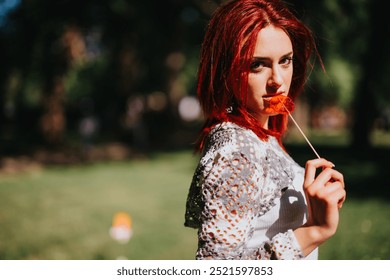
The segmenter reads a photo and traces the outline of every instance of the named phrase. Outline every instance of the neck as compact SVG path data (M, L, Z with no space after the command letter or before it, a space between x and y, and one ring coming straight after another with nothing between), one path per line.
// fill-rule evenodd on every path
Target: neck
M262 128L269 130L268 129L269 118L270 117L266 116L259 114L252 114L254 118L258 121Z

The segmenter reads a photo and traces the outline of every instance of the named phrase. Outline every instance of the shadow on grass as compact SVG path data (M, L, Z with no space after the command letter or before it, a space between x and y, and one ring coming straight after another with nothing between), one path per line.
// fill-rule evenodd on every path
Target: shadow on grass
M377 147L365 150L358 150L347 147L337 146L316 146L316 149L320 156L332 161L335 165L337 170L344 174L347 193L349 197L366 198L377 198L390 200L390 171L389 166L390 152L390 148L383 147ZM295 160L304 167L306 161L315 157L313 153L307 145L291 145L286 145L286 149Z

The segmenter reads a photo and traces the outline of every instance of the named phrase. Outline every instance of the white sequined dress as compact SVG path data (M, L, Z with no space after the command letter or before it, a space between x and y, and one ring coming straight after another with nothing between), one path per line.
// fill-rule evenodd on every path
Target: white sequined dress
M262 141L250 130L241 127L235 124L227 122L217 125L210 133L202 155L193 177L186 204L185 226L192 227L198 229L198 249L196 253L196 259L305 259L293 232L297 228L306 223L307 207L303 187L304 169L295 162L281 147L276 139L271 136L268 141ZM306 259L318 259L318 253L317 248Z

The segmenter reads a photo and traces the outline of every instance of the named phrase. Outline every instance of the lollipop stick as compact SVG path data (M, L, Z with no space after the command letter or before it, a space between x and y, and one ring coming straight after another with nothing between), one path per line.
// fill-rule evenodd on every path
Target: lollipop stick
M296 126L306 141L317 157L318 158L320 159L321 158L313 146L304 133L298 124L292 116L288 109L284 106L284 103L283 105L288 113L289 116Z

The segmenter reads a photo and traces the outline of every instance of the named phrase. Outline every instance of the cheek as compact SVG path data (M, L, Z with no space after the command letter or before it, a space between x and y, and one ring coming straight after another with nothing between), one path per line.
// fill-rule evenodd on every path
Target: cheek
M259 77L249 76L248 81L248 83L247 104L249 108L254 107L258 108L262 108L263 106L263 100L262 96L265 94L265 82L260 79L262 78Z
M263 86L264 84L264 82L262 80L260 75L252 74L250 74L248 78L248 87L252 92L256 93L260 92L262 84Z
M255 111L262 110L264 107L262 95L263 95L259 90L254 87L249 87L248 91L247 100L247 106L251 111Z
M292 68L288 71L287 71L284 77L284 81L286 85L287 89L289 89L291 85L293 73L293 69Z

